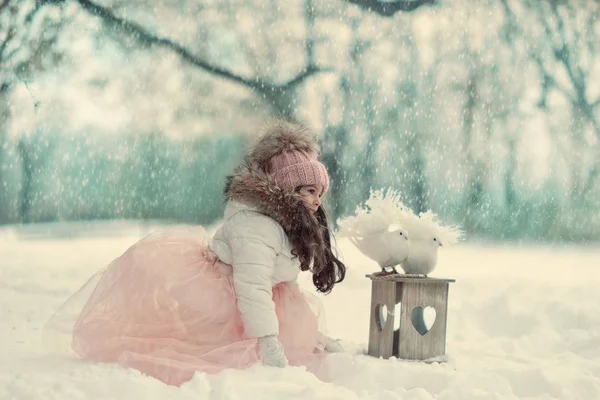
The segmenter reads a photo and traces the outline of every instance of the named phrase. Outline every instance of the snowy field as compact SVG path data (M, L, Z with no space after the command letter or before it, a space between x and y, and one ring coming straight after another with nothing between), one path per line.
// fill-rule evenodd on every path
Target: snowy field
M511 247L467 244L441 250L439 267L431 276L457 279L451 286L448 315L447 362L431 364L371 358L363 354L367 346L370 282L363 276L376 268L344 240L339 244L349 269L346 281L324 298L330 334L341 339L351 353L330 355L327 360L328 375L319 378L301 368L276 369L259 366L243 371L226 371L217 375L197 374L194 379L180 388L167 386L154 379L114 365L93 364L67 355L60 355L42 345L42 326L57 308L97 270L119 255L132 243L154 227L114 221L110 223L45 225L0 229L0 400L58 399L63 400L137 399L141 400L194 399L419 399L461 400L474 399L600 399L600 247L551 246ZM304 273L302 286L311 289L308 275Z

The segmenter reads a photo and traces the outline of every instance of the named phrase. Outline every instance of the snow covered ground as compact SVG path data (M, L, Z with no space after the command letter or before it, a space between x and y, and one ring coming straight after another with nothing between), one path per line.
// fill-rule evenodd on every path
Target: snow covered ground
M197 374L194 379L180 388L167 386L138 372L113 365L94 364L65 355L58 355L42 345L41 327L57 308L97 270L106 264L155 226L121 222L105 223L43 224L20 228L0 228L0 400L57 399L161 399L441 399L600 399L600 247L550 246L515 247L467 244L441 250L439 267L432 276L458 279L451 285L448 315L447 362L431 364L371 358L363 354L367 344L370 283L363 275L376 268L345 240L339 243L349 269L346 281L324 298L330 334L341 339L352 353L328 356L329 377L324 381L300 368L275 369L259 366L243 371L226 371L217 375ZM305 274L301 285L310 290L309 276Z

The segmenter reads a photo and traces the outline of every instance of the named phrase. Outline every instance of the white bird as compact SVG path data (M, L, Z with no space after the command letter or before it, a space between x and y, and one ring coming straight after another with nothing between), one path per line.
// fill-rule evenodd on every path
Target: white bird
M442 242L435 237L431 238L414 240L411 243L410 253L401 264L403 271L407 274L413 274L424 275L425 277L434 270L437 264L439 247L442 247Z
M395 267L405 260L409 253L410 249L409 231L393 222L406 212L403 205L396 194L389 190L385 193L378 191L372 191L370 197L365 203L364 208L357 208L355 215L346 217L338 221L339 230L337 234L341 237L348 237L353 244L366 256L377 262L381 268L383 274L387 273L387 268L391 268L391 273L397 273Z
M436 268L438 260L438 251L440 247L443 247L444 243L453 244L460 240L462 236L462 231L456 227L446 227L439 224L437 215L431 211L420 213L418 216L409 209L407 213L400 218L400 222L411 232L411 247L409 256L401 263L401 267L406 274L414 274L427 276Z
M445 244L453 244L461 239L462 231L458 228L453 226L449 227L443 226L439 223L437 215L431 211L424 212L417 215L401 202L399 193L389 189L385 193L381 191L372 191L370 197L365 203L363 208L357 208L354 216L350 216L338 221L340 237L348 237L363 254L377 262L382 269L382 273L386 273L386 268L392 267L392 272L396 272L395 267L399 263L406 274L428 275L436 268L438 260L438 249ZM399 241L398 236L410 236L410 240Z
M390 231L387 230L374 233L364 237L350 237L350 241L366 256L377 262L382 269L381 274L387 274L387 268L391 268L391 273L397 273L395 267L407 259L410 251L410 244L407 232L403 228L398 228Z

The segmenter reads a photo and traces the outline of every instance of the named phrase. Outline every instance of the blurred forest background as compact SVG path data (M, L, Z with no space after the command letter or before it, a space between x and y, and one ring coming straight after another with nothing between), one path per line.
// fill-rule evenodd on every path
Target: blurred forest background
M146 219L208 224L222 217L224 179L240 161L246 146L266 116L287 115L305 123L320 136L323 160L334 182L325 202L333 219L349 214L369 196L369 188L392 187L401 191L405 202L419 212L432 208L444 221L461 224L471 238L506 241L587 242L600 239L600 0L519 0L165 0L0 0L0 224L103 219Z

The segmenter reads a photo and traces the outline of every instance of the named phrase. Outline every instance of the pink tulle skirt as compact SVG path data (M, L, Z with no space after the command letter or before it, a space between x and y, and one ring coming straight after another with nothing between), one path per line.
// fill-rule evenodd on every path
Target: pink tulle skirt
M227 368L243 369L260 361L256 339L245 336L243 323L236 302L231 266L219 261L208 248L206 233L199 227L184 232L173 230L149 235L132 246L95 277L97 283L76 318L72 330L72 350L88 360L116 363L133 368L171 385L179 385L191 379L195 372L215 373ZM282 283L273 287L273 297L280 330L279 337L291 365L309 365L319 358L321 352L318 342L318 307L295 285Z

